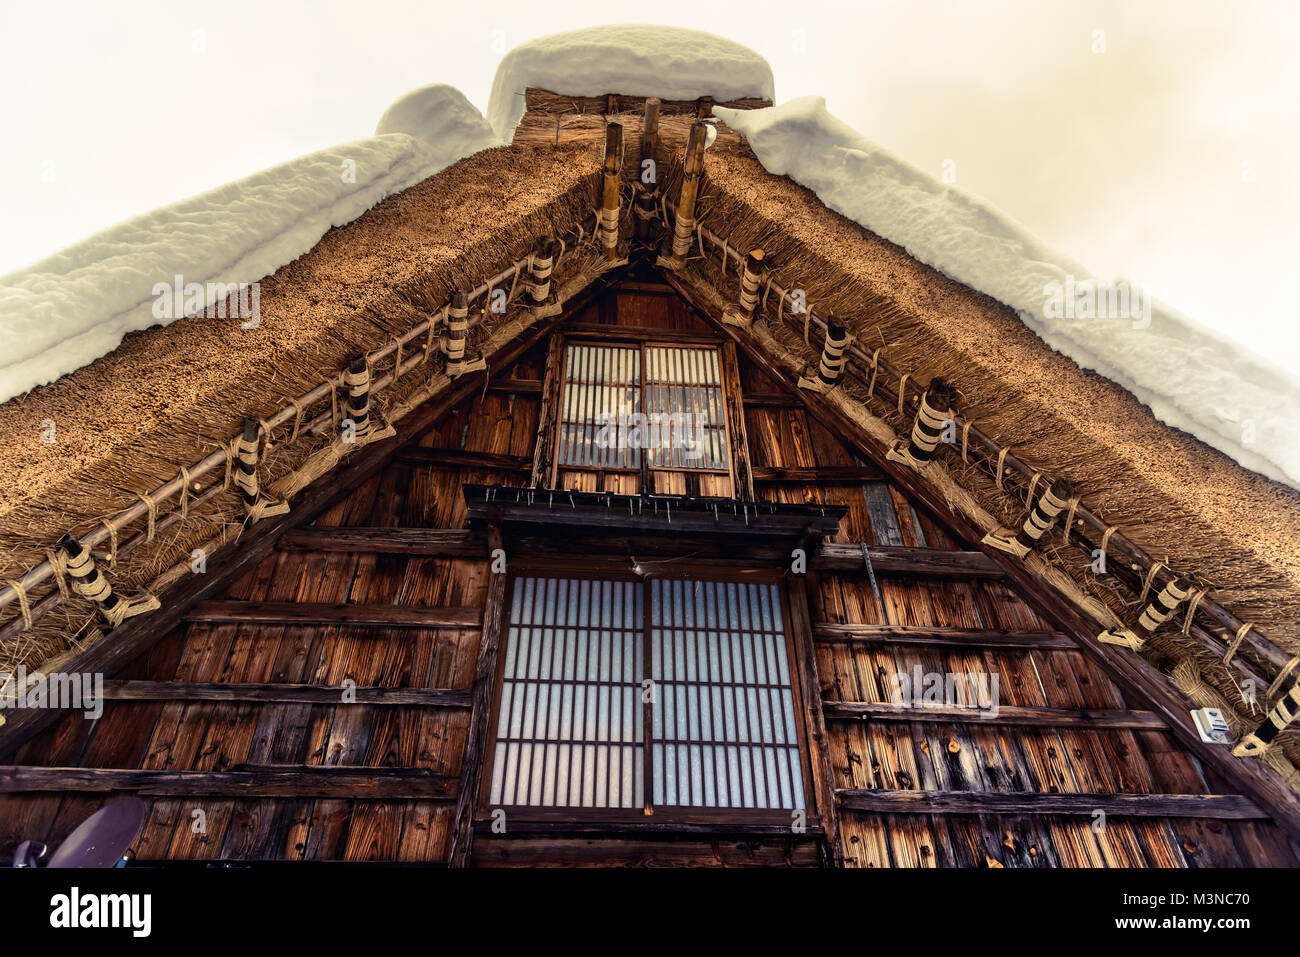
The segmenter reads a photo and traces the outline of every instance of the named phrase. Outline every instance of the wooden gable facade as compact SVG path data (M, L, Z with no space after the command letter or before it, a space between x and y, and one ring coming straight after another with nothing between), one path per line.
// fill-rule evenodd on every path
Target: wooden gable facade
M1061 623L1060 614L946 516L931 494L877 456L735 332L689 301L676 277L642 266L612 272L490 364L400 423L397 438L367 450L310 489L292 516L254 528L227 585L205 592L197 581L174 601L174 623L151 641L138 640L109 660L102 717L63 716L4 756L0 774L0 855L26 838L56 844L99 805L124 792L144 797L151 812L133 851L139 861L382 861L430 864L930 867L1295 866L1297 848L1265 808L1230 783ZM717 776L708 799L699 800L700 772L682 773L695 798L658 799L667 771L651 762L649 743L698 764L698 750L747 743L730 726L674 737L650 715L659 699L634 698L630 737L619 738L636 800L597 798L578 808L556 798L494 807L507 664L513 595L527 577L617 582L648 596L636 628L651 628L650 591L670 581L759 583L773 595L771 662L786 656L757 686L790 697L794 733L779 739L766 719L751 729L749 782L728 808ZM645 357L649 348L710 350L693 409L714 402L722 453L705 468L643 458L587 467L565 450L565 383L571 349L616 344ZM795 754L798 775L768 775L765 801L756 769L778 745ZM950 689L943 700L902 701L898 675L919 687L934 675ZM980 708L977 690L996 678L996 712ZM650 674L627 665L625 694ZM605 781L615 781L613 747L603 752ZM708 685L704 670L681 685Z

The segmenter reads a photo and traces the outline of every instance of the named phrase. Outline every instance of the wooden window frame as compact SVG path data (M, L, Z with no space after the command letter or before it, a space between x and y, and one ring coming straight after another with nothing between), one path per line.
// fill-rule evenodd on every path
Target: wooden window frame
M558 377L552 424L555 440L550 451L551 460L549 472L553 483L559 471L634 474L646 472L667 473L691 473L729 476L735 486L737 473L737 431L743 425L734 421L728 391L734 378L728 366L735 358L725 340L706 335L679 335L666 330L661 333L650 329L639 335L613 325L607 332L561 332L556 366L547 373ZM647 393L646 372L646 350L656 347L711 350L716 354L718 366L722 448L727 460L725 468L705 468L680 465L651 465L643 448L639 466L629 467L567 464L560 462L565 388L568 381L570 345L591 345L612 348L636 348L639 354L638 387L640 391L640 411L645 414Z
M769 568L720 568L714 564L678 563L658 573L640 575L618 569L593 571L591 563L575 556L568 559L512 559L502 607L502 645L498 652L478 800L478 817L487 821L496 810L504 811L507 822L541 823L554 822L593 825L608 824L701 825L747 827L790 827L796 810L802 810L809 833L820 831L821 810L813 772L795 628L789 592L790 580L782 571ZM515 587L522 577L549 577L599 581L640 582L643 586L642 636L643 678L651 674L650 580L698 580L773 584L780 603L803 793L804 809L791 809L653 805L653 731L650 704L642 708L642 744L645 767L642 777L643 808L553 807L494 803L490 801L506 663L505 650Z

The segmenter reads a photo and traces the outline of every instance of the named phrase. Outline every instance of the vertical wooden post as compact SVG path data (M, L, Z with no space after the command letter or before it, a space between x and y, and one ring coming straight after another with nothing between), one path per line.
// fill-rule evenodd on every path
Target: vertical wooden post
M612 260L618 259L621 173L623 143L622 138L623 129L620 123L608 123L606 130L606 140L603 170L603 187L598 229L606 258Z
M472 693L470 722L460 774L460 787L453 819L448 861L450 867L466 867L470 864L475 812L483 777L484 758L487 742L499 645L504 623L507 574L503 571L491 575L485 606ZM491 524L488 529L489 569L493 561L493 554L504 547L499 525Z
M728 340L722 346L722 379L724 402L729 422L729 436L734 498L746 501L756 501L751 465L748 456L748 446L735 342Z
M553 464L557 451L559 409L563 384L564 360L564 340L560 333L551 333L543 381L543 390L538 417L538 436L535 448L530 484L533 488L554 488L554 471Z
M787 577L792 630L796 652L796 660L801 692L813 788L818 812L825 833L826 855L823 862L828 866L843 866L843 854L838 831L838 816L825 720L813 644L813 629L807 595L808 582L806 576L795 575Z
M661 101L656 97L646 98L641 143L640 164L636 172L635 235L638 240L649 243L653 239L656 199L658 195L659 131L659 116Z
M695 215L699 189L704 167L704 153L708 124L698 120L691 127L684 162L684 176L680 191L673 234L667 244L667 254L661 264L673 267L679 267L690 249L696 225Z

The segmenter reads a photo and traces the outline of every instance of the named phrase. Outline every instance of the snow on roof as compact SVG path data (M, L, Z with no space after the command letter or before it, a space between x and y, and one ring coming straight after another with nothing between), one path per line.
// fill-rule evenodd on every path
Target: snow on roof
M350 222L387 197L496 142L481 115L462 95L448 87L434 86L415 91L394 103L381 119L377 135L305 156L111 227L29 267L0 278L0 339L6 346L0 358L0 402L85 365L116 348L125 334L202 310L195 299L178 303L155 292L156 287L200 283L203 308L227 297L229 284L256 282L310 250L330 228Z
M508 141L525 111L524 92L529 87L576 96L594 96L609 93L680 100L711 96L720 101L752 97L774 100L774 83L771 68L761 56L746 47L716 35L684 28L641 25L598 26L544 37L517 46L504 57L495 75L486 117L499 137Z
M1014 308L1026 324L1050 346L1129 390L1164 423L1183 429L1247 467L1300 488L1300 445L1293 437L1300 397L1300 381L1246 350L1150 298L1143 289L1120 280L1100 282L1079 265L1054 252L1001 212L940 182L885 151L827 112L823 98L804 97L767 109L745 111L714 107L714 114L745 136L766 171L790 177L813 191L826 206L906 249L911 256Z

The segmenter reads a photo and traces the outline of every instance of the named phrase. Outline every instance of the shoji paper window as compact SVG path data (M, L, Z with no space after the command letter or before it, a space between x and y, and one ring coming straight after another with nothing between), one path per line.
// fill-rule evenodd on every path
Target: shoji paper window
M666 818L698 808L746 812L787 812L807 807L787 631L778 586L773 583L666 579L615 581L552 577L517 577L512 584L510 619L504 646L489 799L491 806L548 809L606 809L599 814L630 817L642 814L647 805Z
M728 471L728 445L719 352L710 346L627 345L568 344L566 351L559 417L558 464L562 467L639 470L644 453L650 468Z

